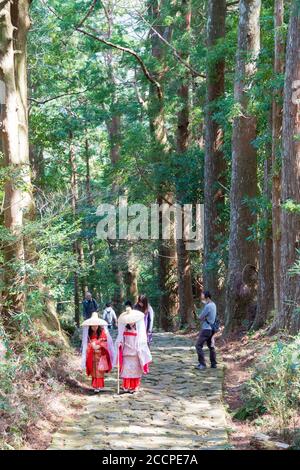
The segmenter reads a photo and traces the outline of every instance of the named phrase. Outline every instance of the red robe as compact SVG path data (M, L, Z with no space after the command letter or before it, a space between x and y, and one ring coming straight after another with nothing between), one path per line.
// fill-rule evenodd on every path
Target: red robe
M92 376L92 386L95 388L104 388L104 374L111 371L112 367L109 351L108 352L107 338L106 334L104 330L102 330L99 338L93 333L89 340L87 348L86 363L86 372L88 376ZM96 352L91 345L96 345L100 347Z

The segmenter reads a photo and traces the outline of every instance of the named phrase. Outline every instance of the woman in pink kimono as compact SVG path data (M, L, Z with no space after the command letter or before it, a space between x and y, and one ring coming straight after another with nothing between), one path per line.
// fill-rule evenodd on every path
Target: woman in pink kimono
M126 392L134 393L139 389L142 375L148 373L149 369L149 363L153 360L147 343L147 337L143 313L134 310L130 307L127 307L125 312L121 314L118 320L118 336L116 340L116 365L119 365L120 371L120 375L123 380L122 388Z

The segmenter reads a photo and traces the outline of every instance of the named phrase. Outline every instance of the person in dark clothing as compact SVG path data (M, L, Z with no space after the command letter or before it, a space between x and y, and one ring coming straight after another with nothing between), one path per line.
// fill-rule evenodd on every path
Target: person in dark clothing
M206 290L202 296L202 302L204 300L205 306L200 315L198 319L202 322L201 329L196 345L196 349L198 356L198 360L199 364L195 367L200 370L206 369L206 364L203 349L204 344L207 343L210 352L210 356L211 368L217 368L216 353L215 351L212 327L216 319L217 310L216 309L216 304L212 301L210 292Z
M84 320L86 320L90 318L93 312L99 311L98 310L98 305L95 299L92 298L92 294L90 292L86 292L85 297L85 298L82 303L83 307L83 316Z

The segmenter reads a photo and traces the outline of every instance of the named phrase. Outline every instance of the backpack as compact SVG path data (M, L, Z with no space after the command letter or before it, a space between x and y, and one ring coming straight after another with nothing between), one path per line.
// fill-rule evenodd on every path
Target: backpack
M218 318L218 316L216 316L215 321L214 323L210 323L207 319L206 317L206 322L210 325L212 329L212 333L214 334L218 332L220 328L220 322Z
M112 323L112 313L110 307L109 309L105 309L104 319L106 320L109 325Z

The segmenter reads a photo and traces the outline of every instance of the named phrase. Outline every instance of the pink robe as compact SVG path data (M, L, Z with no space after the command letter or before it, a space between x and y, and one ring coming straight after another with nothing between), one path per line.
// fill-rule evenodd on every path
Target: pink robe
M89 339L87 350L86 361L86 369L87 375L92 376L92 388L102 388L105 386L104 379L104 374L110 372L112 368L110 357L107 344L107 336L103 330L99 338L98 339L96 335L92 335ZM94 344L100 347L100 349L96 351L93 349L92 344Z

